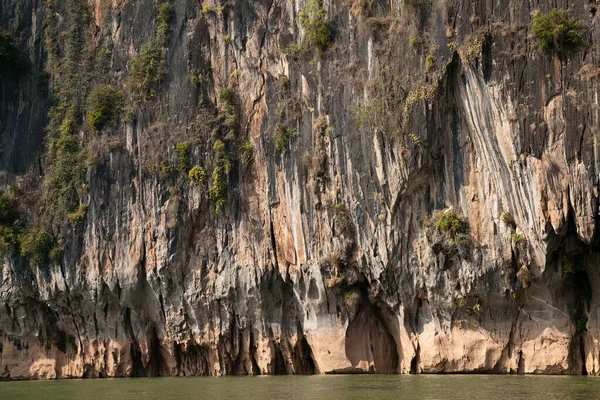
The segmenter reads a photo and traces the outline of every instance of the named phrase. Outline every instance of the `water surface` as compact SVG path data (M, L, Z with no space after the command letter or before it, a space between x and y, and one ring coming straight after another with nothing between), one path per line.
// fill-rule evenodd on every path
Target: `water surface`
M100 399L123 400L136 399L178 399L287 399L328 400L413 399L502 400L517 399L540 400L563 399L600 399L600 378L590 377L520 376L474 375L317 375L313 376L225 377L153 378L86 380L0 382L0 400L21 399L40 399L44 400L73 399L91 400Z

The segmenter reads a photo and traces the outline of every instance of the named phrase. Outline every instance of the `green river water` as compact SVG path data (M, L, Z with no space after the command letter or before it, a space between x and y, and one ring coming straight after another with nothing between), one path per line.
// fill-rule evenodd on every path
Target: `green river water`
M134 399L305 399L323 399L327 400L348 399L457 399L464 400L483 399L487 400L534 399L550 400L555 399L600 399L600 378L590 377L520 376L472 375L421 375L417 376L379 375L319 375L311 376L230 377L156 378L42 381L0 382L0 399L40 399L45 400L68 399L92 400L99 399L123 400Z

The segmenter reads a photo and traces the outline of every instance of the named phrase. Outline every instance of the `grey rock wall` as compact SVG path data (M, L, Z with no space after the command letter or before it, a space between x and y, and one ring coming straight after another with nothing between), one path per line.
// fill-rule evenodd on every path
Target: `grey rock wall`
M137 110L136 118L90 136L82 127L81 137L98 149L97 168L87 171L87 215L83 226L55 227L64 237L65 256L62 263L33 268L22 256L8 256L0 273L0 377L8 379L78 377L360 372L416 373L459 372L598 374L599 362L597 214L598 204L597 154L599 56L597 2L417 0L361 2L325 1L324 6L334 27L333 44L322 54L289 55L283 50L306 34L295 21L305 2L236 1L203 9L197 1L176 0L166 54L167 74L154 101ZM23 80L2 83L2 166L7 183L41 180L46 166L41 160L48 99L33 79L42 70L44 5L33 2L2 2L0 24L11 32L32 66ZM211 169L217 163L209 121L219 105L217 91L225 86L235 89L240 120L237 134L257 148L249 165L238 162L228 178L228 201L219 214L203 188L186 183L179 198L168 191L177 183L156 170L161 161L176 160L175 144L190 143L190 163ZM92 18L89 41L113 43L109 80L124 85L134 56L155 32L158 3L151 0L89 1ZM529 25L536 10L547 12L555 7L568 9L588 27L584 47L565 58L539 52ZM455 243L435 230L436 218L450 208L469 224L465 237ZM300 132L282 152L274 146L278 123ZM56 11L60 17L66 1L56 0ZM202 74L201 84L190 82L191 74ZM369 123L356 123L361 109Z

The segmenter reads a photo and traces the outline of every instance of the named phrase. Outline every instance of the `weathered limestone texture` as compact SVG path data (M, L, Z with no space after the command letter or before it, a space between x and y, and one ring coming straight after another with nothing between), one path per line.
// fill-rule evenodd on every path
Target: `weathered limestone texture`
M332 29L331 41L325 49L301 49L308 35L297 19L306 0L169 1L174 11L163 50L165 74L150 99L134 101L131 89L132 62L158 30L160 0L87 0L89 20L82 29L88 51L109 56L100 79L88 82L116 84L126 95L121 117L94 133L82 112L76 135L80 147L96 157L86 165L85 187L79 200L88 207L81 223L52 220L49 226L65 257L35 266L19 253L6 255L0 271L0 379L248 374L491 372L495 373L600 374L600 245L598 231L598 173L600 169L600 23L597 0L323 0ZM66 33L73 23L67 12L73 0L0 0L0 26L10 32L29 67L21 79L0 78L0 182L5 191L16 184L25 193L19 202L24 221L31 227L50 213L44 206L45 178L51 169L45 127L59 75L45 72L49 51L44 37L51 15L56 23L58 56L68 57ZM567 54L539 51L530 24L535 13L554 9L566 9L586 27L583 45ZM217 167L226 181L227 198L219 213L209 193ZM228 103L218 91L231 88L237 121L227 137L222 131ZM461 233L446 232L437 224L443 216L455 215ZM191 183L187 171L198 164L208 175L202 184ZM179 143L189 146L188 167L179 172ZM241 143L254 145L250 160L242 160ZM217 140L225 142L230 155L219 154Z

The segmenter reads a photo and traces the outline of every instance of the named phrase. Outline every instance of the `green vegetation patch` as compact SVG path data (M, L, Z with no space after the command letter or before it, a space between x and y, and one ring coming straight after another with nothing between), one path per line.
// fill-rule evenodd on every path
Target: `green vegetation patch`
M209 189L209 198L215 202L216 212L219 213L225 205L227 200L227 183L221 167L218 167L213 170L212 177L212 183Z
M87 214L88 206L85 204L79 204L79 206L73 211L67 214L68 221L75 225L83 223Z
M515 232L513 232L511 236L513 242L518 245L526 242L526 240L523 234Z
M100 85L93 88L88 98L88 123L97 130L101 130L105 125L116 120L120 114L124 106L124 92L118 87L111 85Z
M85 176L85 156L79 149L79 141L75 131L76 127L75 117L71 113L63 119L57 132L53 132L50 138L49 151L52 164L52 168L50 173L46 178L46 188L48 197L50 201L50 208L60 220L78 207L84 186Z
M185 143L178 143L175 147L175 151L178 157L178 164L177 162L178 169L183 173L187 175L189 167L189 159L190 153L189 144L184 142Z
M65 32L58 32L59 22L53 0L48 0L44 3L46 8L45 47L48 54L46 69L52 81L52 94L53 104L48 114L47 137L49 167L45 177L45 200L51 212L49 218L62 222L68 215L79 207L81 198L86 190L85 181L86 161L85 147L80 138L79 131L88 101L87 97L94 79L95 56L88 37L90 18L90 11L87 3L76 0L66 0ZM108 118L106 110L99 101L92 119L100 127L102 119ZM59 50L59 42L65 44Z
M442 213L435 223L435 231L439 233L450 235L452 237L465 232L467 227L465 222L458 216L456 212L451 210Z
M238 126L238 115L235 104L235 93L233 89L229 88L221 88L218 93L221 106L221 108L216 120L221 134L227 140L231 140L235 139L237 126Z
M21 238L21 254L29 259L31 264L38 267L48 263L50 260L50 254L54 247L54 237L44 229L39 227L31 227Z
M20 217L16 200L7 194L2 194L0 197L0 255L4 256L15 253L18 247L19 241L19 236L22 228L22 224Z
M246 141L241 144L239 148L240 152L240 157L243 164L244 165L245 165L249 164L252 160L254 156L255 148L254 144L250 141Z
M149 101L155 98L160 84L167 73L165 56L169 30L169 23L175 15L171 5L167 2L162 4L159 8L158 13L158 18L159 24L155 36L146 43L140 51L137 57L132 60L131 65L131 69L127 79L126 85L130 90L137 101Z
M276 150L280 152L285 151L288 147L291 140L299 135L298 129L290 129L285 126L279 122L276 126L275 139L275 144Z
M464 259L470 259L472 250L472 239L469 232L468 223L453 210L448 210L436 213L433 218L431 228L433 232L429 237L433 249L436 254L442 252L450 257L459 256Z
M322 4L322 0L309 0L304 10L300 11L297 20L298 24L304 29L305 35L305 41L302 46L307 50L314 49L320 51L324 51L331 44L333 36L333 32L331 24L327 18L327 14Z
M567 10L560 10L554 9L546 14L539 13L533 19L531 26L533 32L538 41L538 47L539 51L553 51L560 53L575 49L583 44L585 33L587 29L577 18L569 17Z
M205 186L207 182L207 174L205 169L199 166L193 166L195 167L191 168L188 174L190 180L193 184L201 186Z

